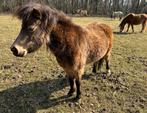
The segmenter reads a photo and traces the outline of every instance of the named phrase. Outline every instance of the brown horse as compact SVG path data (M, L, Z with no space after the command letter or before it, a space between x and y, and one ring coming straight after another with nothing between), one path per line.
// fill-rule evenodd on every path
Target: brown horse
M84 72L85 65L89 63L94 63L93 70L93 72L96 72L97 65L101 67L103 60L107 61L106 62L106 68L108 73L110 73L110 60L109 62L112 45L112 41L113 35L112 31L110 27L104 24L93 23L88 25L86 28L84 28L72 22L70 18L63 13L56 10L56 11L52 9L47 6L34 3L29 3L19 8L15 14L18 18L22 20L22 27L20 32L17 38L11 47L11 50L15 56L23 57L24 56L28 53L35 51L44 43L45 41L47 46L55 56L60 66L63 67L64 71L66 72L66 76L68 77L70 85L70 89L68 93L69 97L70 96L74 93L75 89L75 84L76 86L76 93L77 91L76 99L79 99L81 94L80 86L81 82L81 78Z
M132 30L133 33L134 31L134 29L133 25L137 25L142 24L142 27L141 32L143 32L145 28L147 19L147 15L145 14L137 14L131 13L129 14L125 17L124 18L121 22L119 26L120 28L120 32L122 32L126 24L128 24L127 33L131 24Z

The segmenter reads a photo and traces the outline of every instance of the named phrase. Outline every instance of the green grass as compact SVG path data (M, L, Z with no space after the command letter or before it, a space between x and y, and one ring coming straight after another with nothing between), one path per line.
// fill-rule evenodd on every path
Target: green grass
M11 45L17 36L19 32L21 24L18 20L10 15L0 15L0 113L75 113L140 113L147 113L147 30L143 33L139 33L141 26L135 26L135 33L121 34L117 34L118 28L120 21L116 20L112 20L108 18L98 17L74 18L73 17L73 21L80 25L84 26L91 22L96 21L101 23L105 23L111 26L115 32L114 37L114 42L111 61L111 65L112 75L103 80L104 68L101 73L99 72L96 76L91 73L91 64L86 67L82 82L82 99L80 103L72 102L72 97L68 98L65 96L69 89L67 81L64 76L65 74L59 66L56 61L53 55L48 51L46 51L45 46L35 53L30 54L23 58L17 58L13 56L10 50Z

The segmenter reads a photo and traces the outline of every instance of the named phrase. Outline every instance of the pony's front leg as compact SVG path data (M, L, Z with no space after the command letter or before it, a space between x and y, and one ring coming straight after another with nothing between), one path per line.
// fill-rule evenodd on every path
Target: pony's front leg
M134 33L134 29L133 25L131 25L132 29L132 33Z
M71 76L69 76L68 79L70 85L70 89L67 95L70 96L72 96L75 91L75 79Z
M76 79L75 83L76 81L77 92L76 90L77 95L76 93L76 98L74 99L79 100L81 97L81 78L77 78L79 79Z
M82 68L78 70L79 71L75 73L76 75L75 74L76 80L75 78L76 88L76 95L75 100L79 100L81 97L81 79L84 72L84 68Z
M130 27L130 24L128 24L128 27L126 32L128 32Z

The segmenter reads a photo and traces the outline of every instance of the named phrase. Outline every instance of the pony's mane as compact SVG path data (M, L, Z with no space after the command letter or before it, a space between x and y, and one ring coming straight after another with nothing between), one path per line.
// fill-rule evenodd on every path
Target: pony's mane
M34 9L38 11L42 16L41 18L42 22L46 20L47 19L51 18L55 18L58 20L56 21L63 22L71 22L71 18L67 16L67 15L62 12L57 10L58 9L53 8L55 9L49 7L49 6L41 4L35 3L31 3L33 2L29 3L18 8L14 14L14 17L15 15L18 19L26 21L30 18L31 14Z
M124 25L126 21L127 21L130 16L134 15L134 13L130 13L124 17L119 26L120 26Z

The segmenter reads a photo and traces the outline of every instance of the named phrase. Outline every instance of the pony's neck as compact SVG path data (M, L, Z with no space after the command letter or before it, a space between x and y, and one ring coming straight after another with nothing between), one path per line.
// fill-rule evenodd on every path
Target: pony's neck
M58 20L56 24L53 28L51 33L57 34L55 35L59 37L63 37L66 35L67 30L69 30L71 28L72 24L72 22L67 21L63 20L65 21L59 20ZM62 39L63 39L64 38L62 38Z
M125 18L121 23L120 26L125 26L125 25L127 22Z
M57 57L64 52L64 50L66 47L67 46L65 42L66 42L67 38L66 34L67 36L67 31L69 28L69 23L62 23L58 22L54 27L50 33L50 39L48 45L48 46L52 52L53 52L56 57Z
M125 17L120 24L120 26L125 26L126 22L127 24L128 19L129 18Z

